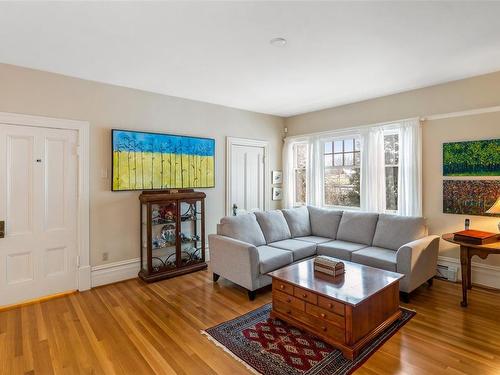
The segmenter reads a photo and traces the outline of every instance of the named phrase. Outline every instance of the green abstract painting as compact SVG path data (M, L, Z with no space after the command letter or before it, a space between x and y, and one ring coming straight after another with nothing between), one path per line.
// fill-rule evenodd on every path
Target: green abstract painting
M443 143L443 176L500 176L500 139L494 139L492 140L485 140L447 143Z

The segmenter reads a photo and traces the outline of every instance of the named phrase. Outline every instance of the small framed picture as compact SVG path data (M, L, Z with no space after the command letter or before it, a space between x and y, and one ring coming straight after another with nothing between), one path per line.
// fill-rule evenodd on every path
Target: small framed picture
M273 187L272 190L272 200L275 201L282 200L282 188L278 187Z
M277 171L272 171L272 184L280 184L283 182L283 178L282 171L279 171L275 170Z

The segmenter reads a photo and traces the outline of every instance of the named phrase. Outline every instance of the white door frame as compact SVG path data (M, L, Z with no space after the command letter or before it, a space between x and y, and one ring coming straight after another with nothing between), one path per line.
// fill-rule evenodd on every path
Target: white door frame
M264 205L265 210L268 210L270 206L270 198L271 194L270 189L270 183L269 154L269 144L267 141L243 138L231 137L226 137L226 216L232 216L232 204L231 189L230 185L231 181L231 162L232 158L231 151L233 145L260 147L264 149Z
M85 121L71 120L36 116L13 113L0 112L0 124L4 124L20 126L25 126L75 130L78 134L78 147L77 151L78 157L78 202L77 235L78 252L77 271L77 288L81 291L91 289L91 280L89 226L89 178L90 156L89 123Z

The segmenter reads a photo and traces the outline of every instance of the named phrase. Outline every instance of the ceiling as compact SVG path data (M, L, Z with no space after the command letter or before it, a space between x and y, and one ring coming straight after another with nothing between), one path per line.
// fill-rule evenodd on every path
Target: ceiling
M500 2L209 2L118 2L0 3L0 62L54 72L76 77L275 115L288 116L500 70ZM285 47L274 47L268 42L274 37L284 37L289 41Z

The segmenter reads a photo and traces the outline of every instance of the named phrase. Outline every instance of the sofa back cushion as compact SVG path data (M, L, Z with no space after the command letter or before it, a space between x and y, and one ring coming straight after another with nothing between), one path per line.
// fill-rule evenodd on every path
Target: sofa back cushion
M427 235L427 229L424 217L408 217L396 215L385 214L381 214L380 213L373 240L373 246L396 250L398 250L402 245L424 237Z
M255 212L256 218L264 235L265 239L268 244L277 241L279 241L291 238L291 233L287 223L283 214L280 210L273 210L269 211L263 211Z
M237 216L229 216L222 218L217 227L217 234L229 237L258 246L265 244L265 240L264 235L253 213L248 213Z
M287 223L291 233L291 237L296 237L311 236L311 227L308 208L304 206L295 208L283 209L282 211Z
M339 240L363 244L371 245L373 240L375 230L379 214L376 213L362 212L344 211L340 222L337 234L337 239Z
M328 237L336 240L339 225L342 215L342 211L320 208L316 207L308 206L309 213L311 226L311 231L313 236Z

